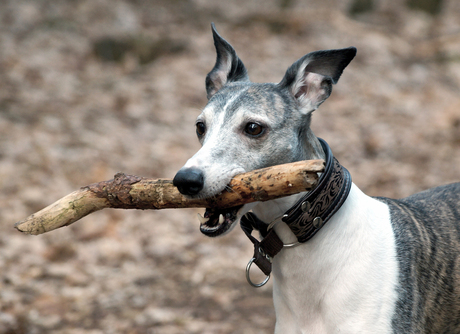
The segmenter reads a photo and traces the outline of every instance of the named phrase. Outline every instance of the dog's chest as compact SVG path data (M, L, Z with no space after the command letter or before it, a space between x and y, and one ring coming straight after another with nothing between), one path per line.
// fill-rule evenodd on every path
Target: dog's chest
M348 199L343 206L329 222L313 239L298 247L291 249L283 249L274 259L273 267L274 285L274 299L277 318L276 333L392 333L391 321L394 313L397 296L396 287L398 279L398 268L395 241L390 221L388 206L363 194L359 189L353 186ZM279 226L280 234L287 233Z

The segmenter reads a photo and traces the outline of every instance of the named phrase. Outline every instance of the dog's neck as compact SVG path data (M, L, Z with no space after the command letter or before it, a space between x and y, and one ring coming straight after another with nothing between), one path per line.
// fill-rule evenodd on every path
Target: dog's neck
M300 193L266 202L263 202L254 207L252 210L257 217L268 224L274 220L280 217L284 214L298 202L302 198L306 196L309 192ZM302 154L299 160L323 159L324 161L326 156L322 146L318 138L317 138L309 128L304 134L304 146L302 150ZM275 225L275 230L282 241L286 244L297 242L297 237L287 225L283 222Z
M304 192L266 202L261 203L256 206L252 210L257 217L264 222L269 223L281 216L303 197L308 193ZM285 244L297 242L297 238L290 228L283 222L281 222L273 226L277 234L283 242Z
M348 332L361 332L363 328L384 328L384 332L390 332L390 323L384 319L390 319L396 297L394 286L397 279L397 271L394 260L395 255L388 206L362 193L355 185L351 185L350 193L340 208L321 229L309 240L293 248L283 248L273 259L273 290L275 309L277 316L276 333L328 333L340 328L348 328ZM288 212L307 193L302 193L260 204L253 208L253 212L264 222L270 222ZM284 244L294 243L299 239L287 224L280 222L273 227ZM338 318L337 314L344 315Z
M302 153L298 160L324 159L325 159L325 153L321 144L319 140L310 128L303 134L303 142Z

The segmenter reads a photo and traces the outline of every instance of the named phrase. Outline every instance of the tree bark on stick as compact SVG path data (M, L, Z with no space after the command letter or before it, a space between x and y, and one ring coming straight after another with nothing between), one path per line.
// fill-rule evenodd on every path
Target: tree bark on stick
M225 191L215 197L207 199L186 199L173 185L171 179L152 179L118 173L112 180L99 182L83 187L59 200L38 212L15 224L15 228L27 234L38 235L73 223L91 213L106 208L141 209L192 208L196 207L217 208L228 208L257 201L265 201L302 192L313 189L318 181L318 172L324 171L324 160L307 160L288 164L274 166L249 172L235 176L229 184L230 191Z

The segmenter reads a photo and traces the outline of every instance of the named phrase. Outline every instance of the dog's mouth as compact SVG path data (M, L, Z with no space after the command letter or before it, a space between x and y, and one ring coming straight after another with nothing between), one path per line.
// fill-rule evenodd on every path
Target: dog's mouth
M238 206L226 209L221 209L207 208L205 212L204 217L199 214L198 213L198 217L200 222L200 231L205 235L209 237L216 237L221 235L229 231L234 225L238 217L238 211L243 207L242 206Z

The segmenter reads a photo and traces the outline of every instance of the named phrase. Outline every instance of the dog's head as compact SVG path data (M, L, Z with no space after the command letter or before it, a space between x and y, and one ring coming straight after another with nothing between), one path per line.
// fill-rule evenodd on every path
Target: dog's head
M206 78L206 87L208 103L196 120L196 132L202 147L178 172L173 181L181 193L190 198L210 198L224 191L234 175L264 167L308 159L319 158L314 152L322 151L317 140L311 140L313 135L310 129L311 114L330 94L333 86L338 80L343 70L355 56L357 50L352 47L343 49L312 52L299 59L289 68L279 84L267 83L262 84L250 82L246 68L231 45L220 36L212 24L212 29L217 56L216 64ZM201 223L201 231L208 236L217 236L229 231L243 214L248 210L248 206L221 210L208 209Z

